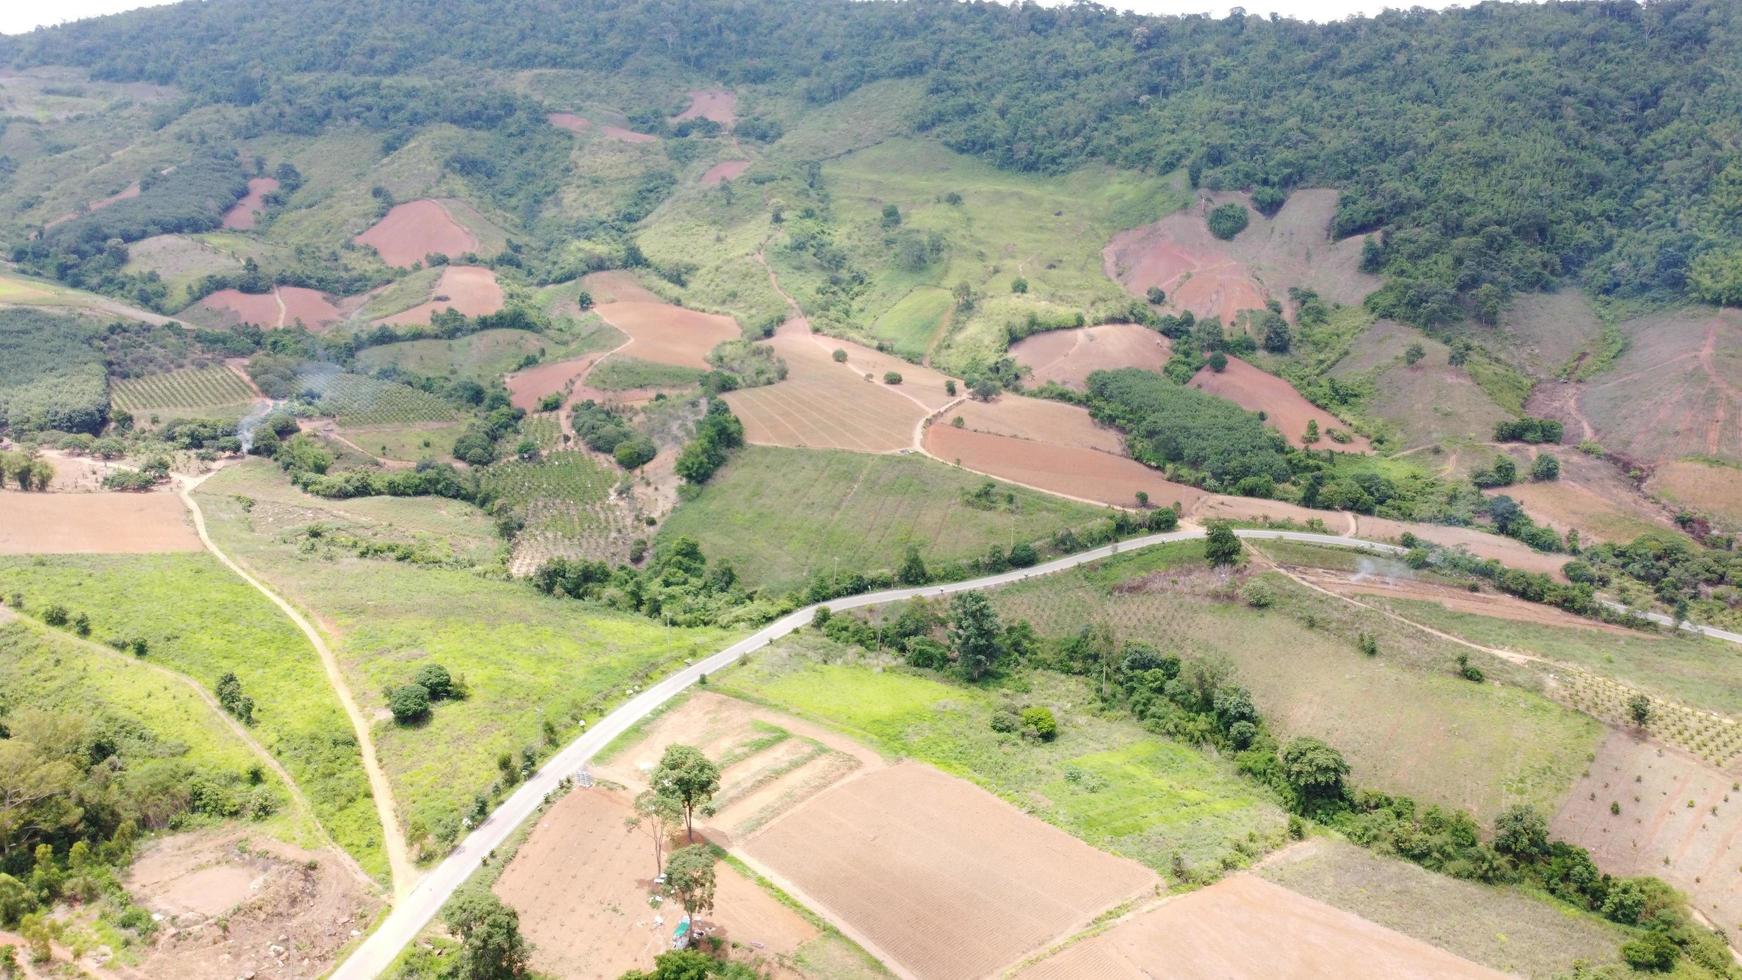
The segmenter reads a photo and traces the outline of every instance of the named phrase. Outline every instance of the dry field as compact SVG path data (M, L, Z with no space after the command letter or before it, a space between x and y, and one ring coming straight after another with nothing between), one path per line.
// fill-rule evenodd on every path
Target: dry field
M1554 481L1521 483L1489 491L1489 496L1506 495L1521 503L1532 518L1563 533L1576 528L1585 544L1600 542L1629 542L1643 533L1663 531L1678 533L1671 515L1664 508L1641 496L1615 466L1572 450L1541 449L1558 457L1562 465L1560 478ZM1521 472L1528 472L1532 456L1528 451L1514 454Z
M1491 439L1496 423L1513 416L1480 387L1464 368L1450 365L1447 345L1399 322L1382 320L1376 321L1333 368L1330 374L1340 380L1354 380L1371 373L1376 393L1367 406L1370 414L1394 425L1404 447L1425 447L1451 440L1480 442ZM1426 356L1412 367L1402 360L1409 345L1421 343ZM1460 476L1485 462L1474 454L1466 456ZM1445 476L1460 470L1456 455L1447 460Z
M319 977L335 965L339 952L369 925L382 904L372 885L365 885L328 852L311 852L236 831L217 830L163 838L147 846L128 873L126 887L137 902L161 917L157 935L139 965L139 975L209 980L230 980L235 977L284 978Z
M276 286L269 293L249 294L233 289L220 290L207 296L195 305L216 315L219 321L226 324L250 323L269 329L291 326L299 321L313 332L322 332L341 321L346 315L346 310L318 291L304 287Z
M179 497L167 491L143 493L29 493L0 491L0 554L52 554L85 553L137 554L202 550Z
M916 430L929 412L922 404L877 380L866 381L860 372L832 361L829 351L812 338L804 321L796 318L783 324L768 343L789 367L788 378L773 385L730 392L723 396L745 425L746 439L753 444L803 448L830 448L866 452L893 452L913 448Z
M604 355L600 353L592 353L577 358L543 363L506 376L505 381L513 406L529 411L536 411L539 403L547 394L567 394L573 385L577 384Z
M1262 370L1237 357L1229 357L1225 371L1218 373L1206 366L1195 375L1189 386L1233 402L1246 410L1265 413L1267 422L1297 448L1305 446L1303 437L1308 421L1316 421L1321 437L1313 448L1367 453L1372 447L1366 438L1349 431L1348 427L1334 416L1309 402L1285 380ZM1351 442L1339 443L1322 434L1336 428L1350 434Z
M750 161L744 160L729 160L717 163L710 167L702 176L700 182L703 187L713 187L735 179L743 173L750 165Z
M552 125L573 133L584 133L591 125L590 121L572 112L556 112L546 114L547 121Z
M1159 371L1170 357L1170 342L1165 336L1138 324L1113 323L1090 327L1042 332L1023 339L1010 347L1009 353L1020 364L1031 369L1031 381L1036 384L1053 382L1078 388L1085 388L1088 375L1094 371L1130 367Z
M1412 533L1418 538L1443 547L1462 548L1481 558L1498 560L1509 567L1546 574L1564 582L1560 567L1568 560L1568 556L1539 552L1516 540L1473 528L1410 523L1362 515L1352 515L1356 522L1356 534L1369 540L1396 543L1404 533Z
M1084 408L1066 403L1006 394L990 402L967 400L941 415L936 424L953 426L954 417L962 417L964 429L1063 447L1087 448L1119 456L1125 456L1123 435L1116 429L1096 422Z
M596 301L594 312L629 337L630 341L623 349L627 355L658 363L708 370L707 353L720 343L740 338L743 332L730 316L704 313L668 303L647 290L626 273L594 273L582 281Z
M707 119L729 129L735 121L736 95L729 90L710 89L690 91L690 104L680 113L673 120L679 122L699 118Z
M1157 965L1165 963L1164 976L1221 980L1232 977L1306 978L1329 977L1387 980L1444 980L1448 978L1502 978L1506 976L1405 935L1243 872L1125 919L1100 934L1075 943L1017 974L1023 979L1154 976Z
M1655 466L1646 484L1647 492L1674 505L1708 515L1732 526L1742 526L1742 469L1694 459L1669 461Z
M222 228L234 230L252 230L256 226L258 215L265 208L264 197L278 190L280 184L276 179L268 177L255 177L247 182L248 192L222 218Z
M428 324L432 315L441 311L451 309L470 317L486 315L500 310L504 302L503 291L492 270L479 266L447 265L443 270L430 300L380 321L392 325Z
M356 244L374 247L386 264L397 267L406 267L423 261L431 253L454 257L479 250L479 238L459 223L443 203L434 200L422 199L396 205L381 220L353 239Z
M902 376L902 383L890 389L932 412L956 400L961 396L950 396L945 388L951 377L931 368L909 362L855 342L809 332L808 320L794 317L783 324L780 332L789 337L806 339L817 349L832 356L835 350L845 351L847 359L843 365L835 365L837 370L845 369L862 379L867 374L880 385L886 373L893 371ZM957 380L958 391L966 387Z
M611 980L630 970L651 968L655 955L668 949L671 935L683 913L676 904L652 905L654 865L651 841L644 834L624 829L630 809L625 795L600 788L572 792L541 816L532 833L495 885L496 894L519 912L521 929L534 948L531 964L540 971L559 977ZM819 933L806 920L727 865L717 865L716 910L700 920L698 931L746 948L733 950L733 959L759 960L771 967L788 960ZM681 834L670 846L682 846Z
M1603 871L1621 875L1657 875L1688 895L1695 906L1718 926L1733 934L1742 926L1742 795L1733 772L1714 768L1621 730L1602 741L1586 775L1574 784L1551 824L1554 835L1588 848ZM1618 804L1619 813L1611 813L1611 804Z
M952 427L947 424L933 424L925 430L924 447L934 457L989 476L1074 499L1126 507L1135 506L1137 491L1147 492L1151 506L1165 506L1177 502L1189 511L1204 494L1201 490L1166 480L1159 472L1122 455L1076 445L1046 443Z
M1521 293L1509 304L1498 330L1506 342L1490 346L1535 377L1552 377L1598 343L1604 326L1589 300L1579 289L1563 289L1557 293Z
M1352 573L1321 569L1295 569L1294 575L1337 595L1427 601L1450 611L1506 620L1624 636L1637 636L1634 632L1621 627L1577 616L1553 607L1491 592L1477 592L1409 577L1400 577L1363 571Z
M1627 322L1621 326L1630 344L1609 370L1596 376L1577 393L1570 430L1577 435L1587 421L1604 447L1645 462L1697 455L1742 459L1742 310L1693 307L1673 313Z
M872 953L911 977L972 977L989 975L1086 926L1098 914L1155 889L1156 875L1136 863L1104 854L965 782L918 763L902 763L844 781L805 802L750 839L744 850L810 905L839 922Z

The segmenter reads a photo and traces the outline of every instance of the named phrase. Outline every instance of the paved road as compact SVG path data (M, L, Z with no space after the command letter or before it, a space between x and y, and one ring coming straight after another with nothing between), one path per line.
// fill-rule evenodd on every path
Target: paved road
M720 671L745 655L810 623L819 604L837 611L910 599L992 588L1051 574L1112 556L1164 543L1204 537L1204 530L1191 528L1127 540L1022 569L965 581L888 590L837 599L800 609L765 626L739 642L668 677L633 697L557 754L498 807L450 855L398 901L386 921L331 975L336 980L366 980L383 974L404 947L433 919L456 889L479 867L481 857L501 845L555 788L561 779L579 771L597 752L644 717L695 683L701 675ZM1405 548L1346 536L1277 530L1236 530L1241 539L1281 540L1359 549L1387 555L1404 554ZM1742 636L1699 626L1707 635L1742 643Z

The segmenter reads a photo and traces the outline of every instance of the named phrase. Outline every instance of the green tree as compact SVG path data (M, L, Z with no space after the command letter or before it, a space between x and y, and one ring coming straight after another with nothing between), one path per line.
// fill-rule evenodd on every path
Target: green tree
M1022 277L1015 277L1011 283L1011 291L1015 294L1024 294L1028 292L1029 286L1028 281Z
M1266 315L1262 346L1267 352L1278 354L1286 354L1292 347L1292 334L1286 321L1280 314L1270 313Z
M950 645L956 656L958 670L965 679L972 682L980 680L997 670L1006 653L1003 633L996 612L983 594L976 590L956 594L952 599L949 635Z
M667 746L659 764L651 776L650 783L654 791L675 803L681 810L689 840L694 841L693 818L697 811L706 807L720 788L720 769L698 749L692 746L675 743Z
M881 226L886 229L893 228L900 225L902 221L902 216L896 204L887 202L883 207L881 213Z
M1425 357L1426 351L1422 344L1418 342L1414 342L1407 347L1404 356L1405 364L1412 367L1419 363Z
M1550 844L1547 821L1534 807L1520 803L1503 810L1495 819L1493 846L1498 851L1524 862L1533 862L1548 855Z
M1205 220L1211 233L1220 239L1231 240L1248 226L1250 212L1245 206L1237 203L1227 203L1212 209Z
M1166 300L1166 296L1165 291L1158 286L1151 286L1146 289L1145 297L1148 303L1155 305L1162 305Z
M666 864L666 889L678 899L687 914L693 916L712 910L714 906L716 886L715 864L716 858L711 846L692 844L673 853Z
M1283 777L1290 787L1305 801L1323 802L1340 800L1344 792L1344 780L1349 772L1349 766L1339 752L1320 740L1308 737L1300 737L1289 742L1279 754Z
M517 913L502 902L486 887L472 887L463 891L453 899L443 911L443 918L449 930L461 940L462 951L454 972L465 980L510 980L528 975L531 949L520 933Z
M1647 727L1652 719L1653 711L1652 703L1649 697L1642 693L1636 693L1629 698L1627 705L1629 718L1634 726L1642 729Z
M427 717L430 710L430 693L420 684L412 683L395 688L388 695L388 707L395 720L402 725L415 723Z
M441 664L429 663L421 667L414 676L414 683L424 688L432 701L449 699L456 696L458 692L451 675Z
M240 680L234 672L226 672L218 681L215 690L218 701L225 710L246 724L252 724L253 720L254 700L244 693Z
M1225 371L1228 365L1229 360L1226 354L1221 351L1213 351L1207 359L1207 363L1211 370L1216 373L1221 373Z
M656 877L663 872L663 858L665 846L675 828L683 821L684 815L681 804L673 797L661 794L650 789L638 794L633 802L632 814L626 820L626 826L632 830L640 830L652 839L656 863Z
M626 470L636 470L653 460L657 454L657 449L653 441L644 435L637 434L619 443L613 451L613 456L618 465Z
M1320 439L1320 433L1318 424L1316 419L1309 419L1303 434L1302 439L1303 444L1310 446L1316 444Z
M1205 557L1207 562L1214 566L1226 566L1236 564L1242 556L1243 548L1231 525L1224 522L1217 522L1209 526L1205 541Z
M906 549L904 558L897 575L898 579L903 585L914 586L920 585L929 581L929 572L921 556L917 545L909 544Z
M1540 482L1557 480L1560 473L1560 465L1558 460L1554 455L1547 453L1538 453L1533 460L1531 474L1533 480Z

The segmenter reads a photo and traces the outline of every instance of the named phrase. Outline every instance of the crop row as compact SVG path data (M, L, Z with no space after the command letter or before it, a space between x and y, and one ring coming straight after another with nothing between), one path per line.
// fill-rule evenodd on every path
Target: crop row
M1647 695L1651 705L1645 727L1654 738L1690 753L1719 768L1725 767L1742 752L1742 723L1687 705ZM1559 664L1555 669L1561 684L1555 693L1566 703L1599 719L1617 725L1633 725L1631 704L1642 692L1628 685L1579 668Z
M112 385L112 401L116 408L135 414L170 408L197 408L231 406L246 404L255 398L252 390L238 375L226 367L214 366L199 368L189 368L134 378L115 380Z
M449 420L455 415L453 409L440 398L406 385L350 374L339 374L321 382L316 388L319 394L317 409L324 414L334 416L344 425L366 426Z

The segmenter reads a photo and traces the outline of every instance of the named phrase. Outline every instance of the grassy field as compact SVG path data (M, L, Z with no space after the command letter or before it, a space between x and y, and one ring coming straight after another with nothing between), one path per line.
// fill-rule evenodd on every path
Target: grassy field
M587 375L586 384L603 390L614 391L642 388L682 388L698 383L705 372L695 369L652 362L619 354L606 359Z
M113 380L111 384L112 407L131 413L140 420L156 416L166 421L175 418L198 419L219 419L240 418L249 412L255 399L254 391L234 371L222 366L190 368L135 378Z
M1495 969L1531 977L1568 976L1575 963L1604 964L1616 961L1619 944L1630 937L1626 930L1591 914L1577 912L1562 904L1514 888L1489 886L1432 873L1406 861L1379 856L1350 844L1318 838L1261 866L1256 873L1278 884Z
M692 499L682 504L668 519L661 535L695 537L710 558L731 560L747 582L773 589L789 589L819 574L896 568L909 544L917 545L927 562L942 563L984 555L991 546L1046 540L1056 529L1084 527L1099 518L1100 509L1001 484L990 510L970 505L965 497L987 482L984 478L917 456L879 456L838 451L746 447ZM1006 492L1014 495L1014 505L1005 501Z
M1054 743L1030 744L992 731L989 721L1003 694L989 689L967 687L871 662L808 631L781 641L742 665L709 681L715 689L774 706L837 727L892 756L913 757L970 780L1092 844L1130 857L1168 875L1176 853L1194 870L1213 870L1240 865L1277 844L1284 815L1262 790L1233 772L1232 767L1181 745L1150 736L1129 720L1101 717L1087 707L1092 701L1079 679L1038 673L1012 686L1011 697L1051 707L1060 719L1060 735Z
M87 719L113 719L152 735L161 751L149 764L185 768L186 774L209 773L243 782L260 761L213 709L184 684L122 654L104 652L51 629L20 621L0 622L0 691L6 692L2 703L10 710L32 708L72 714ZM323 841L305 811L294 805L280 783L272 782L277 808L261 827L284 840L306 847L318 847Z
M465 429L465 423L454 422L450 423L411 423L393 426L348 427L340 431L343 436L370 453L386 459L416 462L429 458L446 461L451 459L451 453L455 442Z
M1275 731L1284 736L1310 735L1323 738L1349 758L1356 783L1470 811L1483 820L1510 803L1529 802L1551 810L1581 768L1603 730L1595 721L1541 697L1538 676L1485 655L1473 655L1494 683L1475 685L1455 675L1458 646L1301 588L1272 572L1262 576L1279 598L1271 609L1253 609L1237 599L1240 581L1203 566L1200 544L1184 543L1089 566L990 593L1005 617L1028 619L1042 635L1073 632L1085 624L1105 624L1121 638L1145 640L1187 658L1227 659ZM1368 659L1355 646L1362 631L1376 636L1380 653Z
M455 410L442 399L406 385L342 372L317 384L320 396L316 406L320 414L334 416L343 426L393 425L399 423L445 421L454 418Z
M498 778L497 757L544 743L546 721L560 740L574 737L582 720L593 721L631 689L730 642L724 631L667 629L643 618L540 595L525 584L469 571L360 558L343 549L304 548L299 531L329 513L312 504L300 504L274 468L249 466L224 470L198 491L213 534L222 547L306 610L331 638L348 682L366 712L376 716L375 741L414 840L426 832L441 840L455 834L475 795L489 790ZM407 683L420 666L438 662L469 685L470 698L438 704L426 724L399 727L385 717L384 689ZM375 512L377 533L406 538L451 524L475 529L482 515L440 511L453 502L417 499L386 501ZM342 501L343 511L368 501ZM269 497L261 484L281 487Z
M871 330L873 335L889 341L899 355L915 357L923 356L948 320L955 301L949 291L935 286L918 286L891 306L873 324Z
M628 509L610 497L622 473L580 452L556 452L530 463L514 459L492 465L485 473L485 480L526 524L515 540L514 564L517 571L530 572L550 558L579 556L622 560L632 537L645 533L645 529L630 526Z
M146 639L151 662L184 674L210 690L224 672L234 672L256 704L254 734L302 786L331 835L371 873L383 874L386 867L379 826L352 731L312 649L291 623L261 595L204 553L179 555L57 556L0 559L0 593L22 593L29 613L55 603L90 617L94 641Z
M391 367L416 375L470 380L488 385L519 366L527 357L541 355L549 344L546 339L530 331L503 329L488 330L454 339L435 339L408 341L367 348L358 354L357 363L362 369L372 372Z

